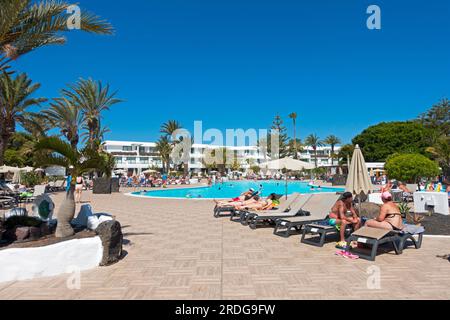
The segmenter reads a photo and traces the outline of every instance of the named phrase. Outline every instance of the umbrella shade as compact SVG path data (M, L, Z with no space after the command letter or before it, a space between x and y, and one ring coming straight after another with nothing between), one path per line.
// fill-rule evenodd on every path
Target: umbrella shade
M291 171L300 171L305 169L308 170L314 169L315 167L314 165L309 163L287 157L287 158L280 159L264 163L260 165L261 168L271 170L280 170L285 169Z
M19 171L18 171L14 172L14 173L12 181L15 184L20 184L21 182L21 172Z
M305 162L287 157L280 159L264 163L259 166L263 169L272 170L280 170L284 169L290 171L300 171L305 169L307 170L314 169L315 166L306 162ZM288 186L287 173L286 176L285 189L285 193L286 199L288 196Z
M351 193L355 195L359 195L363 192L367 196L371 190L372 192L372 186L369 175L367 167L362 153L359 145L356 145L349 170L349 173L346 186L346 190Z
M18 169L22 172L27 172L27 173L35 171L34 170L34 168L30 167L27 167L23 168Z
M2 166L0 168L0 173L14 173L20 170L16 167Z
M156 173L159 171L149 169L149 170L144 171L141 173L147 174Z

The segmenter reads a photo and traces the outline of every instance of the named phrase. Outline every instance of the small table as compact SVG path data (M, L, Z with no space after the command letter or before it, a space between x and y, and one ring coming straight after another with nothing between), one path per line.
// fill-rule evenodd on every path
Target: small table
M430 211L441 214L446 215L450 215L448 200L448 194L445 192L415 192L414 195L414 208L416 213L426 213Z

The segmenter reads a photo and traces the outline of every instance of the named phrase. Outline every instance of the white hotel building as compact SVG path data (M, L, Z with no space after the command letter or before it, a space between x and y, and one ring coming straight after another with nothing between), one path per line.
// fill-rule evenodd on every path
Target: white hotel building
M116 159L116 169L121 169L139 173L151 167L155 167L162 168L162 162L156 148L156 144L151 142L112 141L104 141L104 151L111 153ZM192 172L200 172L205 169L203 161L204 157L204 153L206 149L217 149L222 147L203 144L193 144L191 149L189 167ZM259 155L257 146L245 146L243 147L225 147L229 150L240 152L243 157L241 165L245 170L250 167L249 162L252 164L258 164L265 161L264 157Z
M113 141L104 141L104 150L112 154L116 160L116 169L126 170L132 172L139 173L153 167L162 168L162 162L156 148L156 144L152 142ZM271 160L258 152L258 147L254 146L244 146L242 147L225 147L229 150L240 152L242 158L241 167L246 170L250 167L249 163L255 165ZM192 172L200 172L206 169L203 162L204 156L205 149L223 148L223 147L201 144L193 144L191 150L189 168ZM319 147L317 151L318 165L321 167L327 167L332 166L331 155L331 147ZM314 152L312 148L308 147L304 147L304 149L301 153L301 160L314 164ZM335 147L335 152L339 151L340 147Z
M318 167L327 167L336 166L338 162L337 159L332 160L332 153L331 146L323 146L317 148L317 161ZM305 147L305 145L300 153L300 160L313 164L315 164L315 153L312 147ZM335 146L334 150L335 154L339 153L341 146Z

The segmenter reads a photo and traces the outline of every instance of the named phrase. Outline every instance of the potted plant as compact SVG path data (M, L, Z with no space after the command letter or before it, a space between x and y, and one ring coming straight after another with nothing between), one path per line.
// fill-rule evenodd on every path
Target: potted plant
M408 219L414 223L414 224L419 225L424 219L424 217L415 213L411 212L411 210L407 202L402 202L398 204L399 209L403 219Z
M99 155L102 160L102 164L97 172L99 176L93 180L93 194L110 194L113 192L119 192L119 178L111 178L113 170L115 166L115 162L114 157L110 154L100 150Z

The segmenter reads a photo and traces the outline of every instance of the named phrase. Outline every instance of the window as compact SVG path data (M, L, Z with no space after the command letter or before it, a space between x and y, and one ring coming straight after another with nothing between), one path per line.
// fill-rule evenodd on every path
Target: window
M143 164L149 164L149 158L142 158L141 156L140 161L140 163Z
M126 160L129 164L136 164L136 157L127 157Z
M133 151L132 146L123 146L123 151L124 151L128 152Z
M117 164L122 164L123 163L123 159L121 158L115 158L116 165Z

